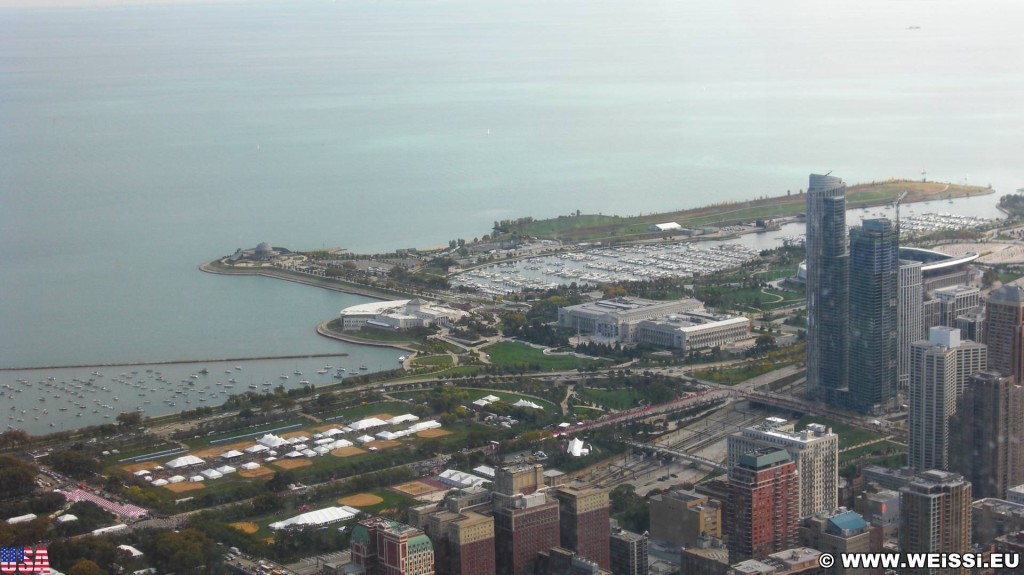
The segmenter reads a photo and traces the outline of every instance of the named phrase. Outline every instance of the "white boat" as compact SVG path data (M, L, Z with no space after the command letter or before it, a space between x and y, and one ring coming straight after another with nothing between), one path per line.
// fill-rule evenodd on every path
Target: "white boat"
M282 375L281 374L280 379L285 380L289 379L289 376L287 375Z

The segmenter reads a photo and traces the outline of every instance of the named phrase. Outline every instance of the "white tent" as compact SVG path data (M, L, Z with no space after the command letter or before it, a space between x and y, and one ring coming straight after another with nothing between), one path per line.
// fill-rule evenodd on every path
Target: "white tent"
M388 431L383 431L376 434L376 437L383 440L390 440L395 439L402 436L401 435Z
M76 521L78 520L77 516L70 514L64 514L57 517L56 521L60 523L66 523Z
M165 468L162 466L158 465L153 468L154 472L155 471L163 470Z
M172 469L177 469L191 466L205 464L204 460L198 457L191 455L186 455L167 462L165 466Z
M275 435L271 434L267 434L257 440L258 444L266 446L267 448L271 448L278 447L287 443L287 440Z
M223 477L223 474L213 469L208 469L201 472L201 475L208 479L217 479Z
M241 464L241 468L245 470L253 470L261 467L260 464L253 462L248 462L242 465Z
M227 474L234 473L238 470L236 468L228 465L224 465L216 469L220 473L225 475Z
M278 457L274 456L272 456L264 459L264 462L267 463L271 463L278 460Z
M261 444L257 444L244 450L247 453L254 454L263 452L271 450L266 446Z
M349 427L354 430L359 431L375 427L387 425L387 422L374 417L372 418L368 418L349 424Z
M590 450L584 447L583 441L578 438L573 438L569 443L567 450L568 453L576 457L584 456L588 455Z
M143 469L137 471L133 473L134 476L139 477L146 475L150 473L150 471Z
M153 487L154 486L162 486L166 485L170 482L169 481L165 479L158 479L152 482Z
M479 485L489 480L467 473L460 472L456 470L446 470L437 477L441 482L447 485L455 487L464 488Z
M119 545L117 548L120 550L128 552L131 556L131 557L135 558L140 557L144 555L141 551L134 547L129 545Z
M317 440L321 439L325 437L323 433L316 433L313 435L313 439L316 440Z
M391 425L395 425L403 423L409 421L417 421L421 418L412 414L403 414L391 418L387 420L387 423Z
M142 478L147 482L151 482L153 481L153 477L149 475L146 476Z
M434 420L429 420L420 422L413 425L408 428L410 432L414 433L420 431L430 429L441 428L442 426L440 423Z
M307 449L308 445L304 443L299 443L292 446L293 451L294 450L302 451Z
M333 443L334 440L330 438L322 438L314 441L314 444L319 446L328 444Z
M312 449L319 455L324 455L330 452L330 451L331 450L324 446L319 446Z
M323 435L331 437L345 433L343 431L337 428L332 428L323 432Z
M196 475L189 478L189 482L196 482L196 483L204 481L206 479L201 475Z
M165 480L169 483L179 483L185 481L185 477L180 475L175 475L170 477Z
M236 450L230 450L220 455L220 458L225 459L231 459L239 457L243 455L243 453Z
M302 457L302 453L298 451L292 451L284 455L284 457L289 458L295 458Z
M310 457L315 457L319 454L315 451L310 449L306 449L301 453L305 456Z
M521 399L512 405L518 407L527 407L535 409L543 409L542 406L527 400Z
M353 446L353 442L345 439L334 440L336 441L329 447L332 449L336 449Z
M358 437L356 441L363 444L369 443L375 440L374 438L368 435L365 435Z
M330 507L305 513L280 522L273 523L268 526L273 530L278 530L290 527L322 526L346 520L354 517L359 514L359 510L346 506L341 507Z

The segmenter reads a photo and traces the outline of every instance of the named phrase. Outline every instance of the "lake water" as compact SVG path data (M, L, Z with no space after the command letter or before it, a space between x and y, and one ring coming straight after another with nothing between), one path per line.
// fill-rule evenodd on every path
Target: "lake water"
M263 241L293 249L339 246L365 252L436 244L484 235L496 219L582 212L631 215L783 193L807 187L807 173L832 170L850 183L900 176L992 185L1004 194L1024 185L1024 68L1020 67L1019 22L1024 21L1024 4L1008 0L979 4L950 0L874 0L845 4L814 0L653 2L559 0L494 2L284 1L105 6L94 8L0 8L0 326L0 367L346 352L358 363L387 365L393 352L341 344L315 336L313 325L364 299L269 279L213 276L196 271L199 263Z

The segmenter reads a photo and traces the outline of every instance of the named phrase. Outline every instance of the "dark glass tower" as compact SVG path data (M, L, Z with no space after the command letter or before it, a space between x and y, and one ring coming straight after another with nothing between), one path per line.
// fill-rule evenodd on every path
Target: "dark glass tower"
M850 371L848 378L851 399L854 407L864 412L877 412L894 398L898 379L898 299L899 279L898 234L889 219L866 219L861 227L850 230L849 294L850 318L849 354L850 366L857 366Z
M840 178L824 175L811 174L806 201L807 314L808 318L807 345L807 388L810 395L830 403L839 403L847 387L848 355L848 306L849 302L847 236L845 216L845 185Z

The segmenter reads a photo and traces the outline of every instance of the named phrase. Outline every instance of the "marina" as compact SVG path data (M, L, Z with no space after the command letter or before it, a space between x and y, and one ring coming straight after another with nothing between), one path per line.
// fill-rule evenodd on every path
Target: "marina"
M470 287L480 292L498 295L512 291L552 289L561 284L597 285L612 282L656 279L670 277L690 277L737 267L758 257L758 251L733 243L717 243L711 246L693 243L647 244L618 247L597 248L579 252L569 252L512 262L504 262L462 273L452 278L452 285Z
M355 374L394 368L394 350L387 348L361 348L358 357L330 356L331 363L346 362L350 366L322 372L325 356L301 359L259 359L241 362L235 361L108 366L95 369L91 367L55 367L0 371L0 393L8 407L0 415L3 429L21 429L31 434L42 434L114 422L120 413L138 412L146 416L156 416L202 407L214 407L222 404L235 394L272 392L280 386L288 390L310 385L321 386L339 382ZM306 379L280 379L283 370L317 372Z

